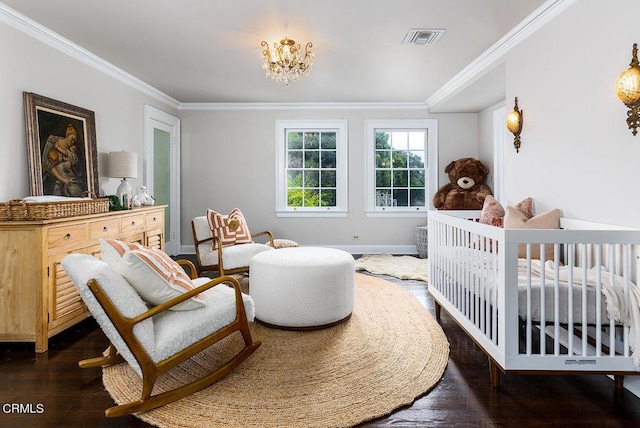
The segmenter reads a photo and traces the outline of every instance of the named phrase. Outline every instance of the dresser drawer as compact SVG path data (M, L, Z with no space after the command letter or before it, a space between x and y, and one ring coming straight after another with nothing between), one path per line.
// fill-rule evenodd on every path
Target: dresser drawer
M95 240L101 238L110 238L117 237L120 231L120 219L115 218L113 219L96 221L90 223L89 228L89 232L91 240Z
M50 249L77 245L81 244L87 240L87 226L85 222L76 224L50 228L48 232L48 246Z
M132 215L121 218L121 230L123 234L126 233L141 231L144 229L145 214L140 214L136 215Z
M164 216L163 212L159 211L158 212L150 213L145 214L145 225L146 229L151 229L159 226L164 224Z

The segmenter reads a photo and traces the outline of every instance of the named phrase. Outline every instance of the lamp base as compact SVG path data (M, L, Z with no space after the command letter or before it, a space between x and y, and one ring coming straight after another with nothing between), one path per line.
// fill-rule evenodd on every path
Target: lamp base
M116 194L124 207L130 208L132 188L126 178L123 178L119 186L116 191Z

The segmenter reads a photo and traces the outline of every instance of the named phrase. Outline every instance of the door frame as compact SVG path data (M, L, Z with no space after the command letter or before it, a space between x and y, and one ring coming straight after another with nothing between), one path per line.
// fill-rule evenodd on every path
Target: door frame
M494 133L493 156L493 190L494 196L500 203L505 204L504 174L505 168L504 154L507 134L505 123L506 115L506 105L494 111L493 116L493 129Z
M144 183L150 194L154 194L153 184L154 170L153 160L154 156L154 129L160 129L170 134L170 199L168 208L170 213L169 236L165 236L165 251L171 255L177 255L181 246L180 221L180 119L154 107L144 104L144 150L143 169Z

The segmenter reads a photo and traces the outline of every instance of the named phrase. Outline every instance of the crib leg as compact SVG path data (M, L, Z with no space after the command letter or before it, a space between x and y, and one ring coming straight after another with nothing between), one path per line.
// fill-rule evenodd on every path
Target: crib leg
M441 321L441 306L438 302L434 300L434 307L436 320L439 322Z
M620 390L622 390L624 386L624 375L614 375L614 377L615 389Z
M497 388L499 385L500 370L497 364L490 358L488 358L489 362L490 378L492 388Z

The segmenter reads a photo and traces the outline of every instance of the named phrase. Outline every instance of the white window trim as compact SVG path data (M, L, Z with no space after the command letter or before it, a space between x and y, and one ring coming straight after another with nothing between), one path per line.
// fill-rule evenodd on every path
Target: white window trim
M346 217L348 213L348 121L344 120L276 120L276 217ZM316 129L320 130L337 129L336 154L336 199L337 207L288 207L286 189L287 182L286 171L286 131L295 129L307 131Z
M432 199L438 188L438 121L434 119L395 119L391 120L365 120L366 149L365 164L366 178L366 217L425 217L428 210L434 209ZM427 183L426 193L427 203L426 207L387 207L381 208L375 206L375 129L393 129L427 129L426 169Z

